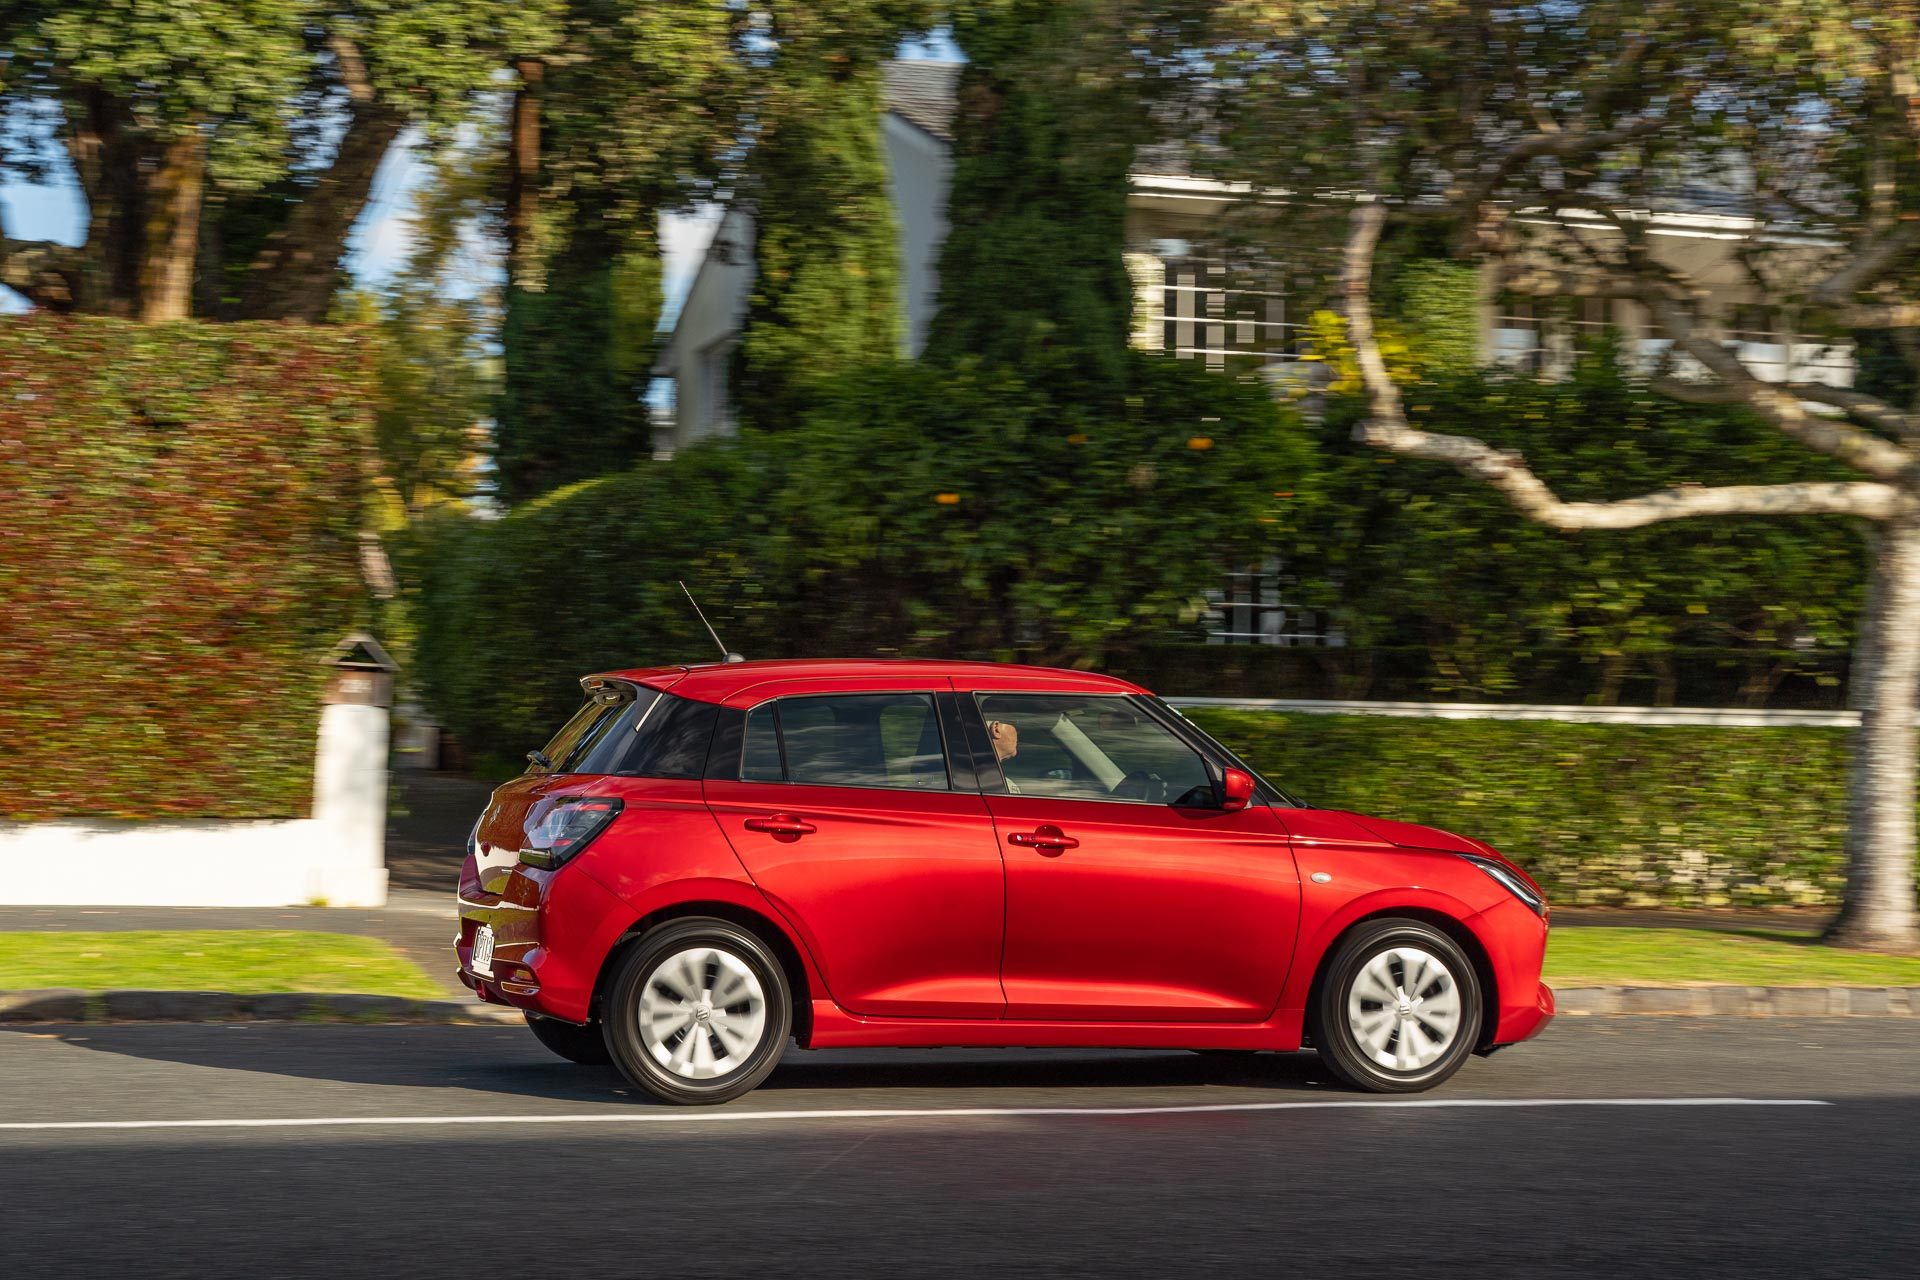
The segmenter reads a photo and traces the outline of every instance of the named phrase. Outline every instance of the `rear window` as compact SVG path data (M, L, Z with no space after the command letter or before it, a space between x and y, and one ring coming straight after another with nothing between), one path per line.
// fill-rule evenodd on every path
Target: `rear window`
M676 697L650 689L620 686L597 690L543 750L553 766L549 771L534 765L532 772L614 775L666 778L700 778L718 710L714 705Z

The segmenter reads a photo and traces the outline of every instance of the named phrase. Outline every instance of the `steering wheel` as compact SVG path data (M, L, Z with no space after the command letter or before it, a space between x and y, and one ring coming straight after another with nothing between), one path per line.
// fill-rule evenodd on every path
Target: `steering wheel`
M1157 774L1146 770L1137 770L1130 773L1112 788L1110 794L1116 798L1165 804L1169 802L1169 784Z

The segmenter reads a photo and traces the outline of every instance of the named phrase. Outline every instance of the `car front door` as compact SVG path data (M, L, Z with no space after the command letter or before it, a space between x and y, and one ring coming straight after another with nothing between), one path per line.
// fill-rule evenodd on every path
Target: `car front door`
M745 710L737 765L709 766L705 798L752 878L808 945L834 1000L852 1013L871 1016L1001 1018L1004 1007L999 975L1004 913L1004 874L992 824L965 751L950 760L946 740L962 735L952 690L919 684L887 689L865 680L855 691L812 681L757 687L729 701Z
M1263 801L1233 812L1219 808L1215 788L1221 765L1207 760L1141 700L1125 696L984 691L962 695L1006 867L1006 935L1002 973L1009 1020L1233 1022L1262 1020L1277 1003L1291 958L1300 908L1300 884L1285 830Z

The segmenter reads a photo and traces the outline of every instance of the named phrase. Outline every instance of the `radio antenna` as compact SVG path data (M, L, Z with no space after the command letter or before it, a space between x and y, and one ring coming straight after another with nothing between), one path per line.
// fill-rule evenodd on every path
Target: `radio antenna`
M684 582L679 580L682 590L699 619L723 655L722 659L723 663L737 663L745 661L742 656L729 650L720 639Z

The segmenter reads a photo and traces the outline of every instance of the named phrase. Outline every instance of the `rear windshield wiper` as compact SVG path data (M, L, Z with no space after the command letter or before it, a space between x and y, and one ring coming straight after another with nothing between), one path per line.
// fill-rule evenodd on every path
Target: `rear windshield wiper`
M531 762L543 768L550 770L554 768L553 762L541 751L536 749L527 753L526 759Z

